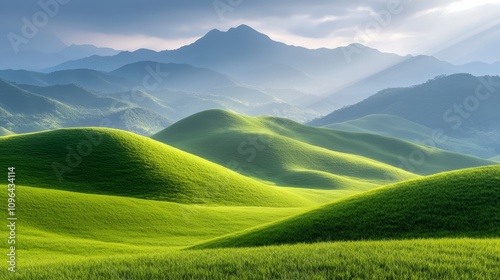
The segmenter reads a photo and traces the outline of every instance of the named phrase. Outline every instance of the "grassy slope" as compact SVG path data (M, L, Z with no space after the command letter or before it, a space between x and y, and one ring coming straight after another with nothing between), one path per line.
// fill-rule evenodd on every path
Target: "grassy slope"
M380 114L373 114L357 119L340 123L334 123L323 127L338 130L376 134L414 142L418 144L423 144L451 151L479 156L487 158L492 152L470 141L451 137L446 137L446 139L441 139L439 132L432 129L404 119L397 116Z
M66 260L63 264L25 266L18 271L17 279L190 279L495 279L500 273L500 243L499 239L482 240L466 239L444 239L442 240L418 240L371 242L350 242L307 244L288 246L277 246L262 248L246 248L175 252L138 256L125 256L118 258L103 258L77 263ZM7 276L6 270L1 270L0 276Z
M171 247L183 247L205 240L302 212L300 208L235 207L229 206L212 207L197 205L184 205L176 203L110 196L78 193L56 190L17 186L16 194L19 224L17 251L23 256L22 263L52 262L63 257L89 257L164 251ZM0 193L1 201L7 201L7 191ZM18 167L18 178L26 176ZM2 247L7 249L6 239L1 241ZM6 212L0 216L6 219Z
M229 205L262 206L298 206L311 205L310 201L297 196L284 189L268 186L240 175L218 165L150 139L119 130L91 128L87 129L67 129L47 132L4 137L0 138L0 166L15 166L21 174L18 184L24 185L73 191L77 192L114 195L185 203Z
M185 119L157 134L153 138L221 164L235 169L246 175L283 185L309 188L326 189L365 189L372 188L380 184L393 182L415 177L415 175L385 164L370 159L338 152L292 139L292 134L280 133L279 129L289 129L285 125L263 118L246 117L220 110L210 110ZM292 128L288 131L293 132L293 128L300 125L290 121Z
M375 135L330 130L306 126L284 119L269 117L247 117L219 110L210 110L192 116L180 121L152 137L173 146L235 169L246 175L265 179L276 183L305 187L328 188L351 187L355 186L366 188L401 180L413 175L398 168L408 168L412 172L425 175L448 170L491 164L489 161L422 146L399 140ZM425 164L414 164L407 167L402 161L407 161L415 153L424 156Z
M336 201L301 215L277 222L267 226L247 231L199 245L195 248L233 247L271 245L277 244L339 240L351 240L450 237L500 237L500 165L445 173L400 183Z

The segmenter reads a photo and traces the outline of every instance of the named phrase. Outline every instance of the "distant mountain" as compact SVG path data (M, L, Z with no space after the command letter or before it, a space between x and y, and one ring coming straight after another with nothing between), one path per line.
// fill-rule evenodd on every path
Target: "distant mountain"
M393 115L369 115L358 119L352 120L340 123L336 123L324 126L331 129L365 133L371 133L410 141L418 144L422 144L460 153L478 156L484 158L488 158L496 154L491 150L474 143L473 139L461 139L455 138L448 136L443 142L439 137L439 133L432 129Z
M402 60L402 57L392 54L387 54L359 45L354 45L332 49L322 49L312 50L300 47L290 46L276 41L246 25L242 25L224 32L214 29L194 43L175 50L156 52L149 50L140 50L133 52L123 52L110 57L94 56L64 63L50 70L57 70L87 68L103 71L110 71L128 64L140 61L148 60L166 63L185 63L200 67L206 67L235 77L245 82L262 83L267 87L285 88L295 88L303 90L318 90L329 87L333 84L354 82L354 75L368 75ZM377 70L366 65L376 65ZM271 73L271 77L266 78L265 73ZM357 52L352 56L353 49Z
M394 88L383 90L359 103L336 111L322 118L315 120L310 124L321 126L358 119L373 114L385 114L394 115L433 129L439 129L448 136L465 139L474 139L475 143L492 150L496 154L500 154L500 145L498 141L500 134L500 110L500 95L496 94L500 89L500 78L496 76L488 76L476 77L469 74L454 74L454 75L438 77L420 85L404 88Z
M73 83L92 90L107 92L116 92L139 88L146 90L171 89L175 90L196 91L207 91L214 87L231 86L236 85L235 81L227 76L212 70L184 64L176 64L172 63L166 64L148 61L143 61L126 65L109 73L105 72L87 69L73 69L57 71L46 74L44 73L22 70L0 70L0 78L19 84L28 84L38 86L45 86L69 84Z
M148 60L164 63L186 63L194 66L212 69L235 78L252 86L283 89L292 89L324 95L322 99L310 101L304 104L316 110L323 110L326 106L330 110L358 102L384 88L407 86L422 83L438 75L460 73L470 73L476 75L491 75L500 74L500 64L473 63L464 65L453 65L430 56L402 56L384 53L359 44L354 44L333 49L308 49L301 47L291 46L278 42L246 25L242 25L224 32L214 29L192 44L173 50L157 52L143 49L132 52L122 52L113 56L95 56L67 62L50 70L58 70L84 68L106 71L110 71L131 63Z
M227 76L209 69L196 67L186 64L182 64L170 63L166 64L150 61L143 61L126 65L109 73L114 76L126 79L131 87L136 86L142 87L148 90L152 90L149 88L160 89L165 89L200 92L206 92L213 88L228 86L233 86L237 84L234 80Z
M89 89L106 92L121 91L125 90L129 88L129 82L125 79L105 73L93 70L85 69L77 69L71 70L58 71L47 74L43 73L23 70L0 70L0 78L19 84L25 84L37 86L48 86L70 84L76 84Z
M9 48L6 49L0 52L0 69L16 69L39 70L49 68L67 61L80 59L95 55L109 56L118 54L120 51L109 48L101 48L91 45L74 45L68 46L62 45L60 49L56 51L52 47L44 51L40 48L28 49L23 49L18 52L15 52Z
M100 126L113 127L148 135L158 131L171 124L167 118L146 108L139 108L128 102L108 97L103 97L75 85L61 85L46 87L40 87L29 85L17 85L0 79L0 127L13 133L21 133L80 126Z
M31 85L36 86L32 90L38 91L40 87L49 87L43 91L50 90L52 86L74 84L79 87L68 87L67 90L75 90L77 94L82 88L92 91L96 94L122 100L135 106L151 110L171 120L175 121L204 110L213 109L226 109L250 115L272 115L290 118L303 122L309 121L321 115L314 110L304 108L302 101L310 97L305 93L294 90L270 90L270 94L264 89L245 85L233 78L214 70L183 64L170 63L166 64L149 61L142 61L130 64L110 72L105 72L87 69L62 70L46 74L38 72L22 70L0 70L0 77L17 84ZM288 104L288 100L292 101L295 105ZM281 96L276 98L273 94Z

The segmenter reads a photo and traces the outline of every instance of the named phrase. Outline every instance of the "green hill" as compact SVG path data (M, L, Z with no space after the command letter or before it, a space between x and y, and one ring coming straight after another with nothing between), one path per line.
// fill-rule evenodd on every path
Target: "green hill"
M441 149L478 156L484 158L489 158L494 152L474 143L474 139L460 139L447 136L443 137L443 132L439 130L435 130L404 119L397 116L380 114L373 114L357 119L339 123L332 123L323 127L338 130L376 134L391 137L439 148Z
M312 204L308 201L291 193L286 190L266 185L245 177L218 165L150 139L123 131L108 129L87 128L89 129L66 129L48 132L2 137L0 141L0 166L14 166L24 174L17 184L87 193L113 195L196 204L240 205L253 206L300 206Z
M268 225L202 244L198 248L257 246L291 243L348 240L429 238L456 237L500 237L500 166L493 166L450 172L408 181L381 188L362 194L339 200L318 208L307 213Z
M168 144L231 168L243 174L273 182L279 185L333 189L346 188L354 188L363 189L415 177L415 175L402 169L407 169L416 174L425 175L448 170L491 164L492 162L421 146L395 139L369 134L363 134L311 127L299 124L289 120L270 117L247 117L220 110L212 110L199 113L178 122L152 137ZM404 165L405 158L417 153L425 157L425 163L411 166Z

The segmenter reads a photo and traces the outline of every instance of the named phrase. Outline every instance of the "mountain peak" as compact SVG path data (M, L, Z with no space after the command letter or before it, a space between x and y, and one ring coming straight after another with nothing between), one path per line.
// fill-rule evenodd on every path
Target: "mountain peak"
M240 25L236 27L233 27L228 30L228 32L253 32L260 33L257 31L251 27L247 25L243 24Z
M198 41L226 40L232 40L240 42L245 41L249 42L257 40L263 41L267 41L272 40L268 36L264 34L259 32L251 27L243 24L239 26L231 28L226 31L221 31L217 29L213 29L207 33L204 37L203 37Z

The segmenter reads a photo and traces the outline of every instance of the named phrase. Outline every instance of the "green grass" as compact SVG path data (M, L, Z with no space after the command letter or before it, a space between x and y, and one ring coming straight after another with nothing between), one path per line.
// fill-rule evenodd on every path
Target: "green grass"
M418 145L396 139L370 134L364 134L311 127L299 124L289 120L271 117L248 117L220 110L210 110L192 116L182 120L152 137L157 140L234 169L242 174L280 185L322 189L351 189L366 190L374 187L415 177L415 174L426 175L462 168L493 164L489 161ZM412 156L420 161L420 155L423 161L412 164Z
M461 237L500 237L500 165L445 173L424 178L407 181L335 201L306 213L267 225L214 240L194 247L199 248L239 247L296 243L305 242L309 243L321 241L354 240Z
M221 152L224 164L231 147L253 135L267 140L265 147L248 166L236 149L235 161L240 162L243 169L261 164L261 169L253 170L256 180L243 176L224 167L157 141L120 130L89 128L61 130L39 133L0 137L0 168L16 166L17 250L17 274L8 274L6 261L0 268L0 279L314 279L351 278L405 279L434 278L455 279L466 278L493 279L499 272L499 205L500 167L479 168L421 178L386 162L399 147L421 149L434 156L429 171L490 162L443 152L384 137L311 128L281 119L266 117L250 118L219 111L210 111L192 124L195 128L185 131L179 125L169 137L180 137L191 146L202 145L199 150ZM355 194L385 183L410 178L414 179L361 194ZM316 243L252 248L206 248L281 244L284 243ZM276 187L268 184L294 181L307 188ZM54 170L54 162L69 168L60 179ZM348 154L346 149L354 149L357 144L362 155ZM364 239L411 239L399 240L343 242ZM210 141L202 135L209 128L215 137ZM461 161L437 168L441 160ZM1 248L8 248L7 238L0 240ZM0 201L7 201L6 191L0 193ZM8 212L2 212L0 218L6 220ZM415 240L411 238L445 238Z
M125 256L114 258L99 258L81 262L65 261L57 264L47 265L35 264L20 268L16 279L129 279L495 279L500 273L500 239L443 239L441 240L419 240L364 242L346 242L255 248L226 249L195 251L180 251L134 256ZM4 269L0 274L1 279L10 279Z
M193 245L198 242L258 225L303 212L302 208L289 208L251 207L187 205L161 201L154 201L132 198L87 194L22 186L17 186L16 193L18 225L17 231L19 234L17 248L23 264L43 262L49 263L66 258L83 258L164 251L169 249ZM7 201L7 191L0 193L0 201ZM8 248L7 238L1 240L2 248ZM6 220L7 212L0 215ZM6 189L5 184L1 189Z
M337 130L365 133L369 133L391 137L426 145L446 150L488 158L493 152L475 143L473 139L460 139L447 136L444 140L441 132L421 125L393 115L373 114L357 119L340 123L336 123L324 126L326 128Z
M313 203L282 188L269 186L238 174L221 166L153 140L123 131L108 129L66 129L48 132L11 136L0 138L0 166L15 166L20 174L18 184L23 185L87 193L113 195L194 204L290 207L312 205Z

